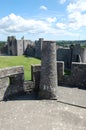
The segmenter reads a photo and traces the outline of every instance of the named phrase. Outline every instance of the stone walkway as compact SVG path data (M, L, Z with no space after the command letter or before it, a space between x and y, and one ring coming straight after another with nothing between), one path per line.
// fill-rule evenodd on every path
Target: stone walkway
M79 90L75 88L75 90L70 88L59 87L58 94L64 94L59 96L59 101L60 99L61 103L56 100L52 101L53 100L25 100L28 98L23 97L18 100L16 100L17 98L11 101L4 102L0 102L0 130L86 130L86 109L81 107L73 106L70 104L83 106L85 107L86 103L86 91L84 90ZM69 104L64 104L67 103ZM83 100L82 98L83 96ZM62 103L63 102L65 103Z
M86 90L78 89L79 88L74 88L62 87L58 87L58 100L66 103L78 106L85 107L86 109Z

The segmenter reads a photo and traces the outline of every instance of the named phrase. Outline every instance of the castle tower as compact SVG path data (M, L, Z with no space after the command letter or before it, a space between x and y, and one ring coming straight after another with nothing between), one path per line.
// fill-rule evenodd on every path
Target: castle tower
M43 38L39 38L39 40L37 41L35 41L35 57L40 58L41 58L41 54L42 44L44 40Z
M71 54L71 62L81 62L81 49L80 44L75 44L77 45L72 45L70 46Z
M17 55L17 51L16 38L13 36L8 36L7 42L8 44L8 55Z
M39 98L46 99L56 99L57 97L57 72L56 57L56 43L52 41L43 41L42 48L42 55L41 60L42 58L41 73L40 85L39 92Z

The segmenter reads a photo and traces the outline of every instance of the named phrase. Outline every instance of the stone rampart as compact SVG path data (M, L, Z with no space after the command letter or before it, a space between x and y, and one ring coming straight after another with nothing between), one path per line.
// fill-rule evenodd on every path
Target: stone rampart
M12 95L19 92L24 92L24 86L23 88L24 84L24 71L22 65L21 67L17 66L18 67L12 67L8 68L0 69L0 100L2 100L6 98L7 96Z
M31 66L32 80L30 81L24 81L24 71L22 66L12 67L7 68L3 69L0 69L0 101L9 97L10 96L14 95L15 94L27 92L29 93L33 91L35 91L37 93L39 92L40 82L40 77L41 65L33 65ZM79 63L73 62L71 67L71 71L70 75L65 75L64 72L64 62L60 61L58 62L57 63L58 81L58 85L74 87L82 88L86 89L86 64L84 63Z
M32 65L31 68L31 72L32 80L34 83L34 88L36 89L34 89L37 94L39 90L40 78L41 65Z
M14 94L26 93L30 93L35 90L34 89L35 86L33 81L25 81L24 78L24 71L23 66L15 66L17 67L12 67L1 69L0 70L0 102L1 100L5 100L7 99L11 96L16 95Z
M65 69L66 69L70 68L71 64L71 53L70 48L58 48L57 51L57 61L64 61L64 65Z
M60 61L58 62L57 63L58 78L58 84L64 86L76 87L84 89L86 89L86 64L84 63L79 63L73 62L72 64L71 71L70 75L65 75L64 72L64 62ZM38 65L34 66L31 67L33 67L33 71L31 72L33 72L32 77L33 77L35 82L36 82L36 83L39 88L40 78L41 65L39 66L40 65L36 66ZM37 76L38 75L40 76Z
M70 75L65 75L59 72L60 73L60 77L58 74L59 80L59 84L63 86L63 85L68 86L81 88L86 89L86 64L84 63L82 63L72 62L71 71ZM62 63L62 66L60 66L63 70L64 63ZM64 70L63 71L64 73Z

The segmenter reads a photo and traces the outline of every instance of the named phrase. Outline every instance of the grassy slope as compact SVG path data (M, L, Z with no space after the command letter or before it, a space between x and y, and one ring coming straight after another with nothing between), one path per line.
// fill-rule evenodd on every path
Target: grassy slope
M12 66L16 66L23 65L24 67L25 79L27 80L31 80L31 65L34 64L40 64L40 60L33 58L26 57L22 56L0 56L0 68L11 67Z

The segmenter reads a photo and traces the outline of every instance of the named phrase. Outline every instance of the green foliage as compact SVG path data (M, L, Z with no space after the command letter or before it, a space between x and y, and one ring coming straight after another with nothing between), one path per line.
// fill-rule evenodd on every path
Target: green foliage
M4 46L6 42L2 41L0 41L0 47L3 47Z
M81 46L82 48L86 48L86 44Z
M71 73L71 71L69 70L65 70L64 73L64 75L70 75Z
M41 61L35 58L26 57L22 56L0 56L0 68L10 67L14 66L18 66L23 65L24 67L25 80L31 80L31 65L34 64L40 64Z
M57 41L56 44L60 46L66 47L71 45L72 44L78 44L85 45L86 44L86 40L84 40L80 41L82 40L78 41L79 40L72 41L68 40L70 41L66 40L61 40L63 41Z

